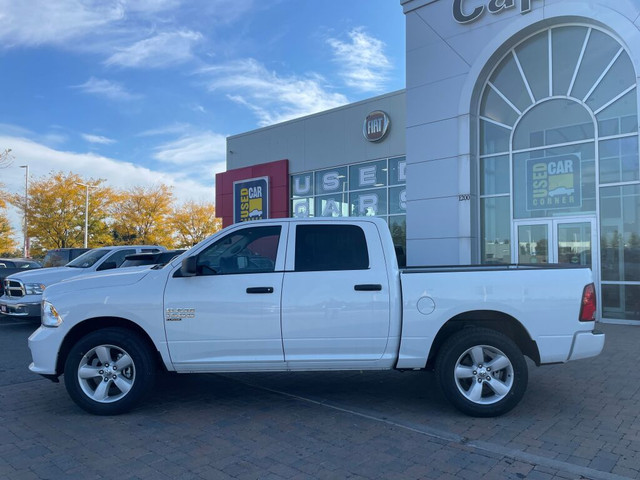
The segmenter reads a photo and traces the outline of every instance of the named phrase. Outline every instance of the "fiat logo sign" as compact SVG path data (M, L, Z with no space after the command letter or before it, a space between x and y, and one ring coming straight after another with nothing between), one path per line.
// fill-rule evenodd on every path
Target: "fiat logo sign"
M387 114L382 111L373 111L367 115L363 125L363 134L366 140L373 142L380 142L386 135L390 125L390 120Z

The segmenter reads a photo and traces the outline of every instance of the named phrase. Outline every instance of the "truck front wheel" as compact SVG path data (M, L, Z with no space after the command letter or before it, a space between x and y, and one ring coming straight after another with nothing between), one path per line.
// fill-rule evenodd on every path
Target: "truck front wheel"
M130 410L153 384L156 368L153 358L145 342L134 332L121 328L106 328L90 333L78 341L72 348L65 362L64 377L66 389L76 404L89 413L100 415L116 415Z
M528 381L528 370L524 356L514 342L506 336L496 331L482 328L466 328L451 336L441 347L436 363L436 376L444 394L455 407L467 415L479 417L491 417L501 415L513 409L524 395Z

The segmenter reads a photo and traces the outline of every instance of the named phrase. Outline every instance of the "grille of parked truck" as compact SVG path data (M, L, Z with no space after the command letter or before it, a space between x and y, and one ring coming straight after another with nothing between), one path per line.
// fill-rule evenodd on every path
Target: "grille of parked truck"
M31 259L19 258L0 258L0 297L3 293L4 278L12 274L28 270L42 268L41 264Z

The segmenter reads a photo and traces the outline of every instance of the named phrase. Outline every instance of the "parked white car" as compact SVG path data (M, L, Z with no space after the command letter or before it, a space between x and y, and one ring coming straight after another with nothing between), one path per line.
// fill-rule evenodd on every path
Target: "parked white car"
M165 247L149 245L141 246L117 246L97 248L90 250L63 266L20 272L7 276L4 280L4 292L0 299L0 314L16 317L40 317L42 294L47 287L53 284L85 274L119 268L127 255L138 253L165 251Z

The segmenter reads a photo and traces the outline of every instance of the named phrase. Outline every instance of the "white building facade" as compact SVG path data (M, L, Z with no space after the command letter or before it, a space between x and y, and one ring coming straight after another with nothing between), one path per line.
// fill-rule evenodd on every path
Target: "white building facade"
M407 29L407 184L407 250L409 263L562 263L590 265L598 282L603 319L633 323L640 320L640 166L638 158L638 73L640 69L640 0L482 0L403 0Z
M638 73L640 69L640 0L400 0L406 16L406 90L229 138L227 164L229 171L270 162L287 160L288 215L378 215L387 219L397 244L405 246L408 265L555 263L591 266L597 282L603 321L640 324L640 168L638 138ZM382 111L390 125L383 138L366 138L368 117Z

